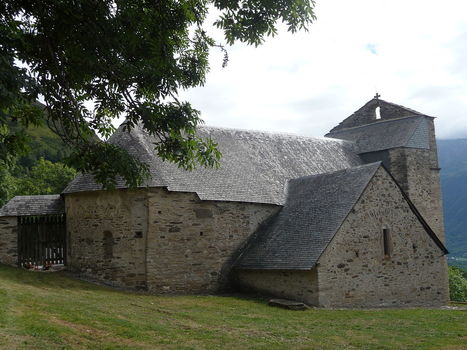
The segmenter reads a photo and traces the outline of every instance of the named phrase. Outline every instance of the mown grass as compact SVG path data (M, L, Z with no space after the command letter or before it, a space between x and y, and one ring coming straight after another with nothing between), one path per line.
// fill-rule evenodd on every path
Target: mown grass
M467 349L467 312L458 310L420 309L385 310L334 310L314 309L306 311L291 311L267 306L265 301L234 297L210 296L157 296L128 293L94 285L73 279L59 273L40 273L21 270L0 265L0 349L269 349L447 349Z

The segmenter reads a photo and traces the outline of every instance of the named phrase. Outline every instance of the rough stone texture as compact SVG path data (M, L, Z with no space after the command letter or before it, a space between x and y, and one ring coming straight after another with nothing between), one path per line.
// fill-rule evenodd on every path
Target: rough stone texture
M17 217L0 217L0 263L9 265L16 266L17 262Z
M325 307L375 307L429 305L445 305L448 299L447 266L445 257L440 249L426 232L405 201L393 180L383 169L379 169L356 205L320 259L318 268L319 305ZM390 229L390 256L384 256L382 228Z
M361 158L367 163L371 163L377 161L382 161L384 165L390 172L401 186L415 205L421 214L443 243L445 241L444 234L444 226L442 206L442 200L437 150L433 118L420 116L424 124L423 132L419 135L412 135L411 138L419 138L425 141L417 143L427 143L429 147L425 149L419 147L413 148L407 146L403 147L399 147L360 154ZM366 135L370 139L379 135Z
M377 122L381 120L385 120L401 118L409 116L420 116L424 114L406 107L382 100L374 98L368 102L362 107L347 118L342 121L338 126L334 127L331 131L332 132L343 129L355 127L363 125ZM375 111L378 106L380 109L380 119L376 119L376 115Z
M147 234L147 198L145 190L130 191L124 190L116 191L102 191L87 193L70 194L65 196L65 202L67 217L68 257L68 267L72 270L80 273L87 277L95 278L113 285L142 289L146 289L146 274L145 253Z
M444 225L442 206L442 200L438 160L437 155L437 148L434 129L434 124L432 119L427 119L429 131L429 136L430 150L406 148L401 148L389 150L389 170L415 205L424 218L443 243L445 242Z
M204 293L213 292L226 287L231 267L237 252L245 243L250 235L255 232L259 224L278 211L280 207L274 205L231 202L201 201L195 193L170 192L160 188L154 188L149 190L148 204L149 208L149 221L147 259L147 282L149 290L158 293Z
M318 279L316 269L306 271L294 270L237 270L236 277L240 288L246 291L254 291L283 298L287 298L303 302L309 305L318 305Z
M170 192L162 188L134 190L119 190L110 192L104 191L70 194L65 195L67 218L68 248L68 260L69 268L86 276L119 286L149 290L158 293L207 293L215 291L226 286L231 263L237 251L263 220L275 213L279 207L274 205L228 202L200 201L195 193Z
M237 279L244 289L258 291L280 297L288 298L323 307L388 307L430 305L446 305L448 297L446 260L441 250L427 233L404 199L398 187L384 169L380 168L373 178L339 230L318 261L318 268L307 271L287 270L239 270ZM390 256L384 256L382 228L390 229Z

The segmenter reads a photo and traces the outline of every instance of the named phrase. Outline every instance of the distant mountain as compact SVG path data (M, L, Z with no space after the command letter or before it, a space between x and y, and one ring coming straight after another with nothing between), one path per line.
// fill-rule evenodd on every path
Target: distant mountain
M441 171L441 182L443 194L445 227L446 231L447 246L450 252L449 259L450 264L467 268L467 139L455 139L451 140L438 140L438 152Z

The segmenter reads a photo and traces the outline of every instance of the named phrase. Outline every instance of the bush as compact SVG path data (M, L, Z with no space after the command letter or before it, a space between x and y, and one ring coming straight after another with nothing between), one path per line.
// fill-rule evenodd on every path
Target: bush
M450 266L448 271L449 277L449 281L450 297L451 301L467 302L467 271L457 267Z

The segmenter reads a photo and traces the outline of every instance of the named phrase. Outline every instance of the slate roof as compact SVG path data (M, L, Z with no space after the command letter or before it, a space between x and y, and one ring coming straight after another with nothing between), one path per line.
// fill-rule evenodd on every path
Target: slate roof
M42 215L63 214L65 213L64 206L64 202L60 195L34 195L32 196L15 196L0 209L0 216L27 216Z
M325 136L328 137L351 141L356 143L358 153L363 153L384 150L399 147L406 147L424 149L429 149L429 133L427 121L424 116L413 116L404 118L384 120L366 125L332 131Z
M289 181L287 201L282 209L268 222L261 226L235 264L236 268L247 269L311 269L316 263L324 250L340 227L350 211L358 200L369 182L382 163L378 162L329 173L298 178Z
M222 156L220 169L208 169L200 167L190 172L179 168L175 165L161 160L153 152L155 140L137 126L130 132L125 132L120 128L109 141L119 145L149 165L152 177L143 186L156 187L167 187L168 191L195 192L203 200L233 201L278 204L285 203L285 186L289 179L315 174L330 172L362 164L362 161L356 153L352 143L336 139L314 138L284 134L206 127L200 127L198 132L201 137L210 137L217 143ZM63 193L100 190L101 188L90 175L78 175L67 187ZM121 181L116 188L126 188L125 184Z

